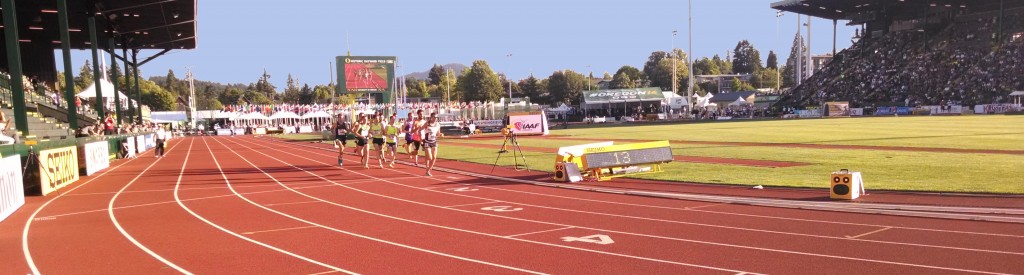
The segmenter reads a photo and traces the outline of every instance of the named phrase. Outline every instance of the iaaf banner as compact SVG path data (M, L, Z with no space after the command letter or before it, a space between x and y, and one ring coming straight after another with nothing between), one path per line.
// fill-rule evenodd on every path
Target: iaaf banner
M23 177L21 167L20 155L13 155L0 160L0 221L2 221L16 210L25 204Z
M85 175L90 175L101 170L109 167L109 144L105 141L98 142L88 143L79 148L79 158L80 156L79 164Z
M147 149L144 136L143 137L142 135L134 137L136 145L137 153L141 154L142 153Z
M511 113L509 117L509 123L512 127L513 132L520 135L546 135L549 133L546 115L542 112L538 112L536 113Z
M65 147L40 151L38 156L39 162L41 192L44 196L50 193L66 186L79 179L77 147Z
M137 150L135 144L134 139L130 138L127 138L124 143L126 148L127 155L124 157L128 158L135 157L136 155Z

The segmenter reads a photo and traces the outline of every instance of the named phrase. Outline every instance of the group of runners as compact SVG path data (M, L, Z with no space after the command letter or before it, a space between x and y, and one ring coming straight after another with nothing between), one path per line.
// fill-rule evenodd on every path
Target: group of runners
M440 125L437 119L436 113L431 113L428 118L424 118L422 110L417 110L415 114L409 113L406 119L398 120L394 113L389 118L378 112L372 115L360 113L352 124L346 117L340 115L334 128L335 138L335 145L338 149L338 164L342 166L342 157L347 147L348 134L352 134L355 138L355 151L361 158L361 163L364 168L369 168L371 150L369 145L372 143L378 166L383 169L386 162L390 168L394 168L398 148L399 136L404 135L405 142L404 147L406 153L416 166L419 166L419 151L424 151L426 158L424 165L427 176L432 176L431 171L436 161L437 151L437 139L440 129Z

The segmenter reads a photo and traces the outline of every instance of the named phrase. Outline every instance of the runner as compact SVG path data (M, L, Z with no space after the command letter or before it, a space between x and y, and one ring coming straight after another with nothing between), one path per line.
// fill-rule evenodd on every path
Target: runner
M394 164L396 159L396 155L398 138L398 134L400 130L396 114L392 114L390 118L386 123L384 132L386 141L386 147L390 156L390 160L389 167L394 169Z
M357 135L356 143L356 147L354 151L361 157L364 155L363 152L364 147L367 143L364 138L360 143L360 139ZM366 122L366 117L364 113L359 113L358 117L355 123L351 129L356 129L356 130L360 129Z
M383 168L384 156L384 133L383 133L386 120L383 119L382 115L375 114L369 126L370 128L370 133L378 161L379 168Z
M422 128L426 121L423 117L423 110L417 110L417 117L413 125L413 149L411 158L413 158L416 166L420 165L419 164L419 151L422 145L422 141L423 133Z
M356 128L356 135L357 139L356 141L357 149L361 158L361 163L363 164L364 168L368 168L369 148L367 145L368 140L370 137L370 126L367 120L366 116L361 116Z
M436 161L437 147L437 138L440 129L440 125L437 121L436 113L432 113L428 121L422 126L418 130L423 132L423 145L427 159L425 164L426 166L426 176L432 176L431 171Z
M335 138L334 143L336 148L338 148L338 165L341 166L343 162L342 157L347 145L347 138L349 126L348 120L344 115L339 116L334 130L335 134Z
M414 120L412 112L409 112L401 130L405 137L405 145L404 145L406 153L410 159L413 157L411 153L411 148L414 142L413 137Z

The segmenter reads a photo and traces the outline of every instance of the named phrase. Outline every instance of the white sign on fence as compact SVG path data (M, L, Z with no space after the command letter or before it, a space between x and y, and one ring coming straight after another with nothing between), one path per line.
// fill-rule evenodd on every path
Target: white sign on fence
M109 146L107 141L100 141L98 142L86 143L80 148L79 156L81 159L79 162L80 168L84 168L85 175L90 175L101 170L109 167Z
M12 213L25 204L24 187L20 155L13 155L0 160L0 221L2 221L12 214Z

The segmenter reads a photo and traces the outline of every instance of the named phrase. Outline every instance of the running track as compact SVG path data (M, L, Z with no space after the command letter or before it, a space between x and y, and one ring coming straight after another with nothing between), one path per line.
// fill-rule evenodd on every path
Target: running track
M502 274L514 273L632 274L885 273L941 274L946 273L1024 273L1024 225L786 209L651 198L550 188L439 172L427 179L420 168L399 165L394 169L368 169L334 166L336 153L272 139L248 137L189 137L171 142L167 157L156 159L150 152L137 159L115 162L111 169L81 180L58 196L36 197L0 225L0 255L4 273L87 274L234 273L285 274L422 273ZM356 163L356 157L346 156L346 164Z

